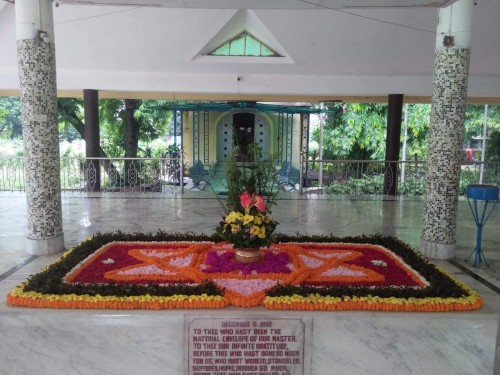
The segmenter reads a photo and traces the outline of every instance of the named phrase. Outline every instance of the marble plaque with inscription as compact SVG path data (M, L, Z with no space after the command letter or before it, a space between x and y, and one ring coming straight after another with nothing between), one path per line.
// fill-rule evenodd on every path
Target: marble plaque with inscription
M232 317L228 318L220 317L203 317L185 316L185 336L187 374L192 375L304 375L310 374L311 318L282 318Z

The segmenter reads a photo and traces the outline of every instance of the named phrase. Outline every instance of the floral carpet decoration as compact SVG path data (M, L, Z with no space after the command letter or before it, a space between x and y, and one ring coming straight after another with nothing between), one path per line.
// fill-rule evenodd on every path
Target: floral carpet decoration
M7 297L7 303L17 306L55 308L102 309L222 308L229 305L248 307L261 305L269 309L330 310L440 311L460 311L480 308L484 302L478 294L466 286L456 281L417 254L406 244L393 237L369 236L342 238L315 236L310 237L277 235L278 243L263 251L262 261L246 265L234 261L234 250L231 244L221 241L217 235L210 236L159 232L155 235L114 233L110 234L97 234L67 252L58 260L14 289Z

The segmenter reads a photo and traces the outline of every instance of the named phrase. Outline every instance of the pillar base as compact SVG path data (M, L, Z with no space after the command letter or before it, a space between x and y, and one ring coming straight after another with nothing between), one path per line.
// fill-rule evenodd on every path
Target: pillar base
M33 239L27 238L26 248L29 255L44 255L55 254L65 250L64 243L64 235L62 232L59 236L47 239Z
M429 241L425 240L421 237L420 252L423 256L433 259L443 259L441 260L453 259L455 256L455 252L456 244L444 244L436 243Z

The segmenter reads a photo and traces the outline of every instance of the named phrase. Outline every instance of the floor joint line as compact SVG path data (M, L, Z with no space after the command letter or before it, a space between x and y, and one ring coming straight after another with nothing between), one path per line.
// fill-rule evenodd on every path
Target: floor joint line
M491 283L485 279L467 268L454 259L449 259L448 262L461 270L471 277L490 289L498 294L500 294L500 288L495 285Z
M13 274L27 265L40 256L37 255L33 255L31 256L2 274L0 274L0 282L2 281Z

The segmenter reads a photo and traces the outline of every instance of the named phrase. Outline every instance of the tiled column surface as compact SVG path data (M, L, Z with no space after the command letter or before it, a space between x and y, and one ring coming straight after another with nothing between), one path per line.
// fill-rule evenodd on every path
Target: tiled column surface
M53 42L45 42L38 38L17 40L21 95L23 133L24 143L26 190L28 213L27 248L28 253L41 255L55 253L64 249L60 187L59 144L58 134L55 53L55 48Z
M464 128L464 117L466 100L470 52L469 48L443 48L437 50L435 58L432 105L429 133L429 146L426 178L423 231L421 242L421 251L423 255L433 258L442 259L448 259L454 257L456 230L456 222L459 179Z

